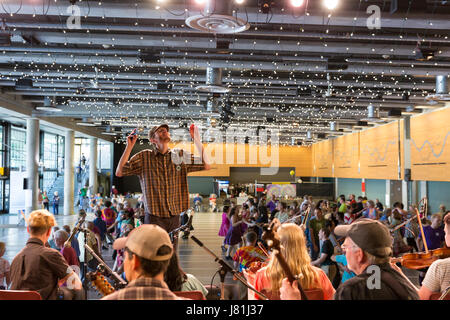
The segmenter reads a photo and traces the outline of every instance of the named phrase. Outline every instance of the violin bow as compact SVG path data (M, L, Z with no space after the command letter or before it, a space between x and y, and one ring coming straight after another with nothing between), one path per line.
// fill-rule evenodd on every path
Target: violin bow
M420 218L420 214L417 208L415 208L416 213L420 229L422 237L422 238L424 245L425 251L428 255L428 247L425 236L423 229L423 227L422 222Z

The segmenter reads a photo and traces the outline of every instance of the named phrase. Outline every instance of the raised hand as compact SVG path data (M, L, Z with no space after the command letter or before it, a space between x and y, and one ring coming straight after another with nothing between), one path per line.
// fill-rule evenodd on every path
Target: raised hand
M131 134L127 136L127 147L134 147L135 144L138 139L137 129L134 129L131 133Z
M196 142L200 141L200 136L198 127L195 124L191 124L190 129L190 135L193 141Z

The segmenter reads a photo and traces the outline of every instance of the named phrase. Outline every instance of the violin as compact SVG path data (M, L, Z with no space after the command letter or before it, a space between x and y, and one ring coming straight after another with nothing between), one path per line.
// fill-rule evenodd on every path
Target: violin
M450 248L440 248L433 250L429 250L428 252L416 253L407 253L400 257L391 259L391 262L396 263L401 263L405 268L417 270L429 267L433 262L439 259L444 259L450 257Z
M290 269L284 257L281 253L281 243L279 237L277 236L273 227L273 221L265 230L262 235L262 239L268 244L269 249L272 249L282 268L284 272L287 276L288 280L291 284L296 280L296 278ZM301 296L301 300L309 300L305 293L299 281L298 282L298 286Z
M450 257L450 248L440 248L432 250L428 250L428 247L423 229L422 223L419 211L415 207L416 217L419 224L419 228L421 233L424 244L425 252L413 253L408 253L398 258L391 259L391 262L396 263L400 262L404 267L411 269L417 270L429 267L436 260L445 258ZM420 201L425 201L425 208L427 204L426 197Z

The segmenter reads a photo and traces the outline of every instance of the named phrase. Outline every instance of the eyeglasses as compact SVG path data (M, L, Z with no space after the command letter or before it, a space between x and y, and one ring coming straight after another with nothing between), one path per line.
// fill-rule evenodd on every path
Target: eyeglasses
M348 245L342 245L341 248L344 252L345 251L348 249L353 248L359 248L355 245L351 245L347 246Z

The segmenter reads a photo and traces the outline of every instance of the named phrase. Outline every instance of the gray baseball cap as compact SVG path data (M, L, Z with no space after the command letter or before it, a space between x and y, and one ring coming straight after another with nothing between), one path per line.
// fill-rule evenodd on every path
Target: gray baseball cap
M388 228L379 221L362 218L349 225L340 225L335 228L334 232L337 236L350 237L353 242L364 251L374 255L378 256L380 251L377 249L383 249L388 247L392 247L392 238Z

